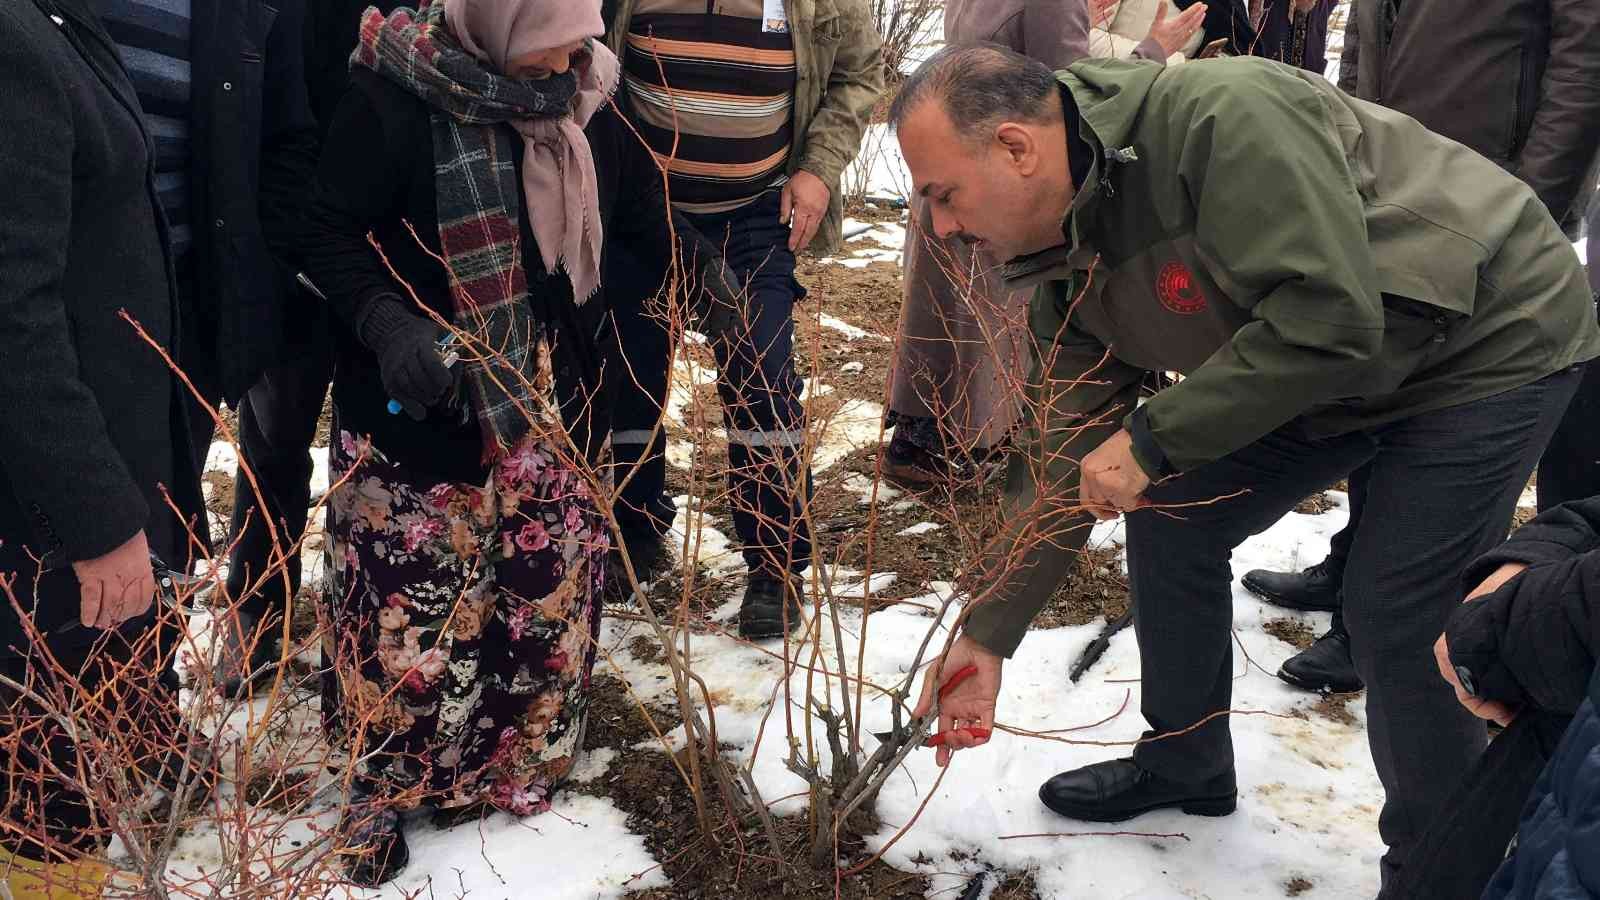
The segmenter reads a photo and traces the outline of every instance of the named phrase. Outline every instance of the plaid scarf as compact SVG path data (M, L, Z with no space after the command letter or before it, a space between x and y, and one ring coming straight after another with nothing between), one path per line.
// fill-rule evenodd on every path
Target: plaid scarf
M571 117L580 86L574 72L539 80L519 81L491 72L464 51L444 21L444 3L425 0L417 12L400 8L386 18L374 7L365 12L351 65L368 68L426 102L431 109L439 238L453 289L454 325L464 344L461 355L483 433L485 462L496 459L513 449L536 421L559 424L545 325L531 311L521 245L521 180L513 151L513 131L496 125ZM561 259L573 280L574 298L582 305L598 286L599 223L584 215L581 224L586 252L592 244L593 259ZM553 271L562 247L541 247L548 268Z

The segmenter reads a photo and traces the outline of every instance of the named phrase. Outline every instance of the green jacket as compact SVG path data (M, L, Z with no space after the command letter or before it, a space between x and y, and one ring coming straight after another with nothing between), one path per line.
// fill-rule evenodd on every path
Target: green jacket
M866 0L784 0L794 40L798 77L794 110L795 145L788 164L789 175L801 169L816 176L831 189L830 207L811 249L820 253L835 251L842 241L843 215L841 183L844 170L858 154L864 131L885 89L880 41ZM607 44L621 58L637 0L617 0L615 18L610 20Z
M990 565L995 576L1025 547L1025 571L972 611L966 630L988 648L1009 655L1076 555L1089 523L1073 513L1079 460L1121 426L1133 434L1135 456L1152 479L1183 472L1229 455L1295 419L1313 435L1341 434L1488 397L1600 355L1600 335L1583 272L1569 243L1531 189L1468 148L1431 133L1403 114L1349 97L1316 75L1257 58L1202 60L1179 67L1105 60L1083 61L1057 76L1076 102L1097 161L1062 222L1066 245L1008 265L1008 283L1039 285L1029 312L1037 363L1029 385L1035 410L1045 410L1008 475L1013 524ZM1186 376L1135 410L1139 386L1149 371L1174 371Z

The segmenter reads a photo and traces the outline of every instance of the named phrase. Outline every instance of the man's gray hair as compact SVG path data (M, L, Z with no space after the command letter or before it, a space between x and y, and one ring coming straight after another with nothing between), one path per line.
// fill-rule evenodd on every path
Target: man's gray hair
M1052 99L1059 88L1055 75L1046 65L998 45L981 43L946 46L923 63L905 82L889 111L890 126L897 129L912 110L927 100L939 100L959 135L970 141L986 141L997 124L1007 121L1042 123L1051 118Z

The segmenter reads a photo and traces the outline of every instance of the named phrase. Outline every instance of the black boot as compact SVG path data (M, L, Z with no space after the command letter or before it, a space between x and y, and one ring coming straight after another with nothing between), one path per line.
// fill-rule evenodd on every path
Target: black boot
M1240 581L1248 591L1277 606L1299 611L1333 611L1339 609L1339 594L1342 587L1343 561L1329 558L1300 572L1277 572L1265 570L1251 570Z
M369 792L358 787L354 791L340 821L340 836L343 846L342 851L348 858L347 878L351 883L366 887L376 887L393 880L409 862L409 849L404 837L398 812L391 805L378 800Z
M1336 618L1332 628L1307 649L1285 661L1278 672L1278 677L1287 683L1303 689L1320 692L1351 693L1363 690L1364 684L1356 672L1350 650L1349 635L1342 622Z
M662 538L656 534L634 538L624 538L638 581L642 588L665 572L670 560L670 556ZM621 548L614 548L608 553L606 565L607 569L603 598L606 604L616 606L626 605L634 599L631 585L623 562Z
M1176 808L1188 814L1213 817L1231 814L1235 810L1237 791L1235 775L1231 771L1197 784L1172 781L1145 770L1130 758L1094 764L1059 774L1042 785L1039 792L1040 800L1051 810L1066 817L1086 821L1111 823L1124 821L1154 810Z
M739 635L747 640L763 640L781 637L798 626L803 618L800 601L801 585L798 575L778 576L767 573L755 572L750 575L739 613Z

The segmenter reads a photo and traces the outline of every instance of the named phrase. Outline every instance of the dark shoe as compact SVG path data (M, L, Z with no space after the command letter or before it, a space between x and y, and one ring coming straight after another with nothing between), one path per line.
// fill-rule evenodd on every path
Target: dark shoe
M380 803L366 795L358 794L353 796L341 819L340 828L343 854L348 857L347 878L351 883L366 887L376 887L393 880L410 861L409 849L404 837L398 812L389 805Z
M800 601L801 585L797 576L780 577L763 574L751 574L739 613L739 635L747 640L763 640L781 637L796 628L803 618Z
M952 476L951 465L941 456L935 454L903 437L898 428L885 452L883 469L884 477L895 484L915 490L950 480Z
M1343 566L1326 559L1300 572L1277 572L1265 570L1252 570L1242 578L1241 583L1248 591L1277 606L1299 611L1335 611L1340 607L1339 594L1342 587Z
M1323 635L1310 647L1285 661L1278 672L1278 677L1286 683L1309 691L1340 693L1352 693L1364 690L1364 684L1356 672L1351 656L1348 632L1341 628L1335 628Z
M643 587L661 575L670 562L670 556L663 540L658 536L651 536L625 540L638 582ZM613 548L608 555L606 577L603 599L606 604L615 606L628 605L634 598L620 548Z
M1051 810L1066 817L1086 821L1111 823L1124 821L1154 810L1176 808L1187 814L1214 817L1229 815L1235 810L1237 792L1235 775L1229 772L1199 784L1179 783L1148 772L1131 759L1126 758L1094 764L1059 774L1042 785L1039 792L1040 800Z
M274 676L281 658L278 648L278 636L270 622L263 628L257 615L243 610L237 610L232 618L224 612L218 614L213 624L219 631L213 675L213 683L222 694L231 699L240 699L251 685Z

